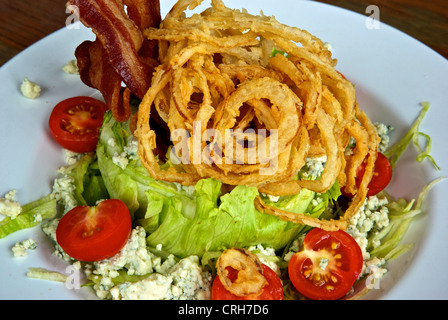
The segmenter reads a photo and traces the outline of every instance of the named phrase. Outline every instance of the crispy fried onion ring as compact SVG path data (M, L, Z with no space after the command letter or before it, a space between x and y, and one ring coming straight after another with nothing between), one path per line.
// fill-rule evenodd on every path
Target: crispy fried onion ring
M237 296L244 296L261 294L262 290L268 283L263 274L262 264L256 255L245 249L232 248L224 251L219 257L216 264L217 274L222 284L228 291ZM228 276L229 272L228 267L235 269L238 272L237 277L233 282Z
M185 10L199 5L202 0L180 0L163 20L160 29L148 28L143 31L148 40L159 40L159 64L154 74L151 85L140 105L135 134L139 142L139 153L142 163L154 178L190 186L203 178L215 178L230 186L239 185L256 186L260 192L277 196L296 194L303 188L322 193L330 189L336 181L355 197L344 216L337 221L322 221L303 214L292 214L268 205L259 197L255 201L256 208L261 212L274 215L286 220L333 230L347 227L346 220L355 214L366 198L367 188L372 176L379 140L375 127L357 105L354 86L335 69L336 63L320 39L303 30L281 24L274 17L252 15L244 11L229 9L219 0L212 0L212 6L201 13L187 17ZM300 180L297 173L305 164L306 158L327 156L323 174L317 180ZM160 166L160 136L167 140L169 135L171 148L168 159L178 161L167 169ZM368 164L361 185L357 188L355 180L357 168L367 156ZM165 131L158 130L153 124L155 117L165 127ZM353 138L357 142L348 155L346 151Z

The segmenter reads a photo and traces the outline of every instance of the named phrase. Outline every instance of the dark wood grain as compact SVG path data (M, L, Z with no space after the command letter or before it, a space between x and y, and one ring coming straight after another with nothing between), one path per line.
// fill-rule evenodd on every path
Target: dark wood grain
M448 0L318 0L321 2L341 7L368 16L365 9L370 5L376 5L380 9L380 21L404 32L422 42L433 49L448 59Z
M65 26L65 21L69 15L65 13L65 6L66 0L0 0L0 65L3 64L21 51L47 35Z
M380 20L408 34L424 43L448 59L448 0L320 0L319 1L348 9L366 15L366 8L370 5L377 5L380 10ZM47 35L65 26L66 19L70 16L65 11L66 0L0 0L0 65L2 65L21 51Z

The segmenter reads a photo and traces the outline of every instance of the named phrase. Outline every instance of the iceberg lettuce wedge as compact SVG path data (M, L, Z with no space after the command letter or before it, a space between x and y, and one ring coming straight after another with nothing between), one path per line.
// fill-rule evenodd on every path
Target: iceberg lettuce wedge
M277 249L284 247L304 226L283 221L275 217L258 212L254 205L254 200L259 194L256 188L244 186L237 186L231 192L221 196L221 183L213 179L202 179L196 185L194 198L186 208L178 198L156 195L152 192L148 192L148 199L157 199L159 206L148 206L147 218L157 221L156 228L147 238L148 245L155 246L162 243L162 248L180 257L195 255L201 256L208 251L216 251L232 247L247 247L253 245L261 244ZM314 197L314 193L310 193L306 189L300 197L307 204L303 205L306 209Z
M202 256L205 252L220 250L231 247L244 247L261 244L278 249L285 247L305 226L283 221L276 217L258 212L254 205L254 200L259 194L256 188L244 186L237 186L231 192L222 194L220 181L212 179L202 179L193 187L185 187L175 183L168 183L153 179L134 152L130 151L131 145L135 144L135 138L130 134L129 123L118 123L112 117L107 116L103 125L97 150L98 166L110 197L120 199L126 203L133 217L134 225L143 226L148 234L147 242L152 248L162 244L162 249L179 257L194 255ZM339 194L337 186L325 194L320 195L305 189L296 195L282 198L270 204L294 212L306 213L319 218L331 199L336 199ZM318 197L319 201L313 202Z

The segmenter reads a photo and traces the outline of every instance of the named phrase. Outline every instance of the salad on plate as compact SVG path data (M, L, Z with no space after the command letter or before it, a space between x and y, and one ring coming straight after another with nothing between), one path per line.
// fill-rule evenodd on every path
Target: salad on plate
M431 105L422 101L422 111L406 135L392 146L388 141L393 128L387 124L372 122L357 102L354 84L338 70L329 45L307 31L280 23L272 16L228 8L221 0L211 0L211 6L200 12L189 12L201 4L202 0L179 0L162 21L159 1L129 1L125 8L120 1L112 1L108 8L102 0L69 0L68 5L77 9L82 23L93 31L96 40L82 42L75 51L76 62L67 66L88 86L98 90L104 99L81 96L68 98L55 105L48 122L49 132L66 153L66 165L59 169L50 194L24 206L15 200L15 189L8 192L0 201L0 239L20 230L38 226L54 242L56 255L85 274L85 282L77 285L72 277L42 268L30 268L28 277L64 282L89 288L101 299L204 299L225 300L360 299L387 273L388 262L410 250L413 244L401 243L413 219L422 212L425 196L437 180L428 184L416 200L394 199L386 190L400 156L412 141L419 151L418 161L429 160L438 168L430 153L430 137L420 132L419 127ZM12 249L17 257L37 247L32 238L17 243ZM28 90L37 99L39 90L34 83ZM418 142L421 136L427 141L425 150Z

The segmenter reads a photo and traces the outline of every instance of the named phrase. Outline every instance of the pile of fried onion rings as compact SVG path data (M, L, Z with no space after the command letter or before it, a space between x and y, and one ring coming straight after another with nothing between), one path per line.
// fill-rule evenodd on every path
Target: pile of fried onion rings
M148 40L159 40L159 65L156 69L149 89L140 104L134 132L139 142L139 155L143 164L155 179L191 185L204 178L215 178L230 186L245 185L257 187L260 192L276 196L296 194L303 188L322 193L330 189L336 181L349 192L355 195L344 215L336 220L319 220L306 215L286 212L266 204L260 196L255 199L255 206L260 212L275 215L282 219L328 230L346 229L348 218L354 215L366 199L367 187L372 177L380 138L367 115L358 107L353 84L335 69L336 63L322 41L306 31L279 23L274 17L250 14L243 10L230 9L220 0L211 0L211 7L198 14L187 15L187 9L195 9L203 0L179 0L162 22L160 28L147 28L143 33ZM225 130L253 130L257 137L257 132L277 130L276 170L272 174L260 173L272 163L258 157L237 163L234 139L227 137L220 142L221 149L213 148L215 140L201 141L201 150L210 150L209 154L220 153L225 160L221 163L202 161L196 163L189 161L165 170L161 168L157 153L157 132L150 126L150 119L157 114L172 133L182 130L192 137L197 129L202 136L211 128L225 136ZM298 180L298 171L305 165L305 159L323 156L327 159L323 173L318 180ZM358 189L355 183L356 169L367 158L366 172ZM357 142L350 152L345 152L352 139ZM270 145L269 136L258 135L258 139L263 139ZM194 154L181 154L191 160ZM241 147L249 149L250 141ZM191 148L195 139L188 139ZM226 148L226 143L231 143L232 148Z

